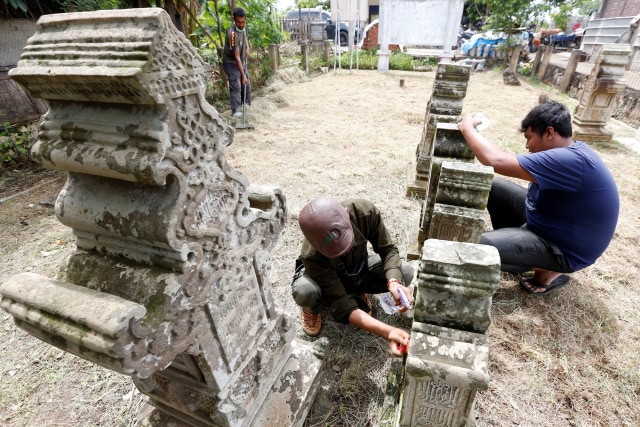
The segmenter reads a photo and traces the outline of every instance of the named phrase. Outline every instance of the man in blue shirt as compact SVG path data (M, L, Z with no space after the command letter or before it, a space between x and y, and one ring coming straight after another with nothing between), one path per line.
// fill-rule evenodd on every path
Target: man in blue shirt
M571 280L567 273L574 272L593 264L609 245L616 227L619 213L619 197L617 187L607 167L596 153L585 143L572 140L571 114L563 104L549 100L533 108L522 121L520 131L524 133L529 154L514 155L506 152L482 136L475 128L477 120L470 113L458 125L465 139L481 163L493 167L497 174L529 181L528 189L505 179L495 177L487 206L494 230L483 233L480 243L497 247L501 258L501 270L515 274L533 270L533 277L520 277L520 285L527 291L536 295L544 295L569 284Z

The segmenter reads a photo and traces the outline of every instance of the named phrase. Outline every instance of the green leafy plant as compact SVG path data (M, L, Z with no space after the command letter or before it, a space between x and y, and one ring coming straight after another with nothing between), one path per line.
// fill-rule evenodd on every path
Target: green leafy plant
M531 76L533 67L533 63L519 63L517 69L517 73L526 76Z
M7 121L0 125L0 158L4 164L18 164L29 161L30 138L28 131L23 128L16 128Z
M400 51L391 53L389 60L389 70L417 71L431 71L433 66L437 65L438 60L436 57L416 58ZM375 70L378 66L378 55L375 49L360 51L358 57L354 54L353 59L349 53L341 54L341 68L349 68L350 62L352 68L356 68L356 60L359 69L368 70Z
M57 0L60 5L66 10L70 12L89 11L106 10L123 8L126 4L124 0Z
M278 44L284 39L284 35L278 26L275 11L275 0L244 0L235 4L239 7L243 7L247 14L247 30L252 49L266 49L269 44ZM198 16L198 26L191 35L201 39L200 48L214 49L223 47L226 30L232 25L232 12L228 3L216 0L210 0L203 3L201 12Z

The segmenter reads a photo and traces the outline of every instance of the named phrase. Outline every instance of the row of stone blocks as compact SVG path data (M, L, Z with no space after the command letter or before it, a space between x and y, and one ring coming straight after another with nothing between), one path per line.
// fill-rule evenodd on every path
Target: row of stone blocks
M401 374L390 375L390 380L402 383L397 393L388 393L387 405L399 405L399 411L385 413L384 426L465 426L475 424L474 408L476 392L488 389L489 382L488 365L489 343L485 333L490 324L491 301L499 282L500 259L495 248L477 244L485 226L485 209L493 177L493 169L474 163L474 156L457 127L470 74L470 66L440 63L425 119L423 137L417 148L416 169L408 175L407 195L424 197L414 249L407 256L420 260L410 347L404 368L399 367Z

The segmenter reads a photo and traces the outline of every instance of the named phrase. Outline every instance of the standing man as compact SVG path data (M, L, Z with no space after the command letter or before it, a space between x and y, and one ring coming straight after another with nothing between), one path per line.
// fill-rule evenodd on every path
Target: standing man
M533 270L534 274L531 278L520 277L519 281L524 290L540 297L569 284L571 280L567 274L584 268L594 263L606 249L612 239L617 223L619 211L619 194L613 177L599 156L586 143L572 140L571 114L564 105L554 101L546 101L532 109L522 121L520 131L524 133L529 154L513 155L504 151L481 135L475 128L477 124L473 114L467 115L459 124L459 128L470 147L482 164L493 167L497 174L529 181L528 189L496 176L491 189L487 206L494 230L483 233L480 243L496 247L500 255L502 271L517 274Z
M302 327L305 333L311 336L319 335L321 327L321 309L324 304L335 320L342 323L349 323L386 339L393 354L399 356L407 352L409 334L404 330L390 326L372 317L372 308L366 293L379 293L390 292L399 306L402 291L410 305L413 301L411 289L403 285L412 282L414 270L411 266L401 261L397 247L393 242L384 224L379 210L370 201L359 199L340 202L328 197L321 197L311 201L304 206L299 215L299 224L302 232L305 236L292 285L292 294L295 301L302 309ZM367 248L369 242L374 252L369 253Z
M239 110L243 103L250 106L251 100L251 91L248 73L246 66L249 53L249 44L246 29L246 13L243 8L237 7L233 10L233 18L234 24L227 30L222 58L223 60L223 68L228 78L231 108L233 117L243 117L243 112Z

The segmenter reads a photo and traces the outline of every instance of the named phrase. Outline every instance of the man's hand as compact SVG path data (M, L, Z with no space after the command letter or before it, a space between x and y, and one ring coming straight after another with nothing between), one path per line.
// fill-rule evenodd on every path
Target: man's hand
M349 316L349 322L359 328L375 334L387 340L392 354L399 357L407 353L409 344L410 336L406 331L389 325L374 318L362 310L358 309L354 309Z
M400 314L405 312L410 308L402 304L400 292L403 292L404 296L408 302L408 306L411 306L413 303L413 298L411 289L407 287L401 285L397 279L392 278L388 280L387 287L394 299L396 306L401 306L399 309Z
M463 133L472 130L476 130L477 126L482 123L481 116L480 118L476 117L475 113L470 113L465 115L463 119L458 123L458 127Z
M408 353L409 344L410 340L410 335L405 331L401 329L396 328L392 328L389 332L387 338L389 345L391 351L394 356L401 357Z
M482 122L473 112L464 116L464 118L458 123L458 127L469 146L480 162L484 165L493 167L495 172L502 175L518 178L532 182L536 182L534 177L520 165L516 155L511 153L506 152L500 147L490 141L478 132L476 126Z

